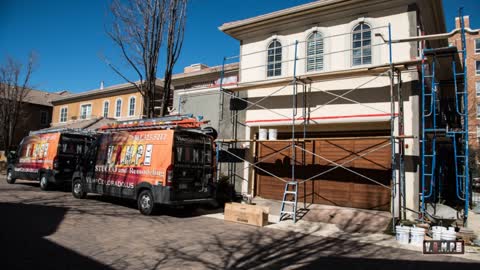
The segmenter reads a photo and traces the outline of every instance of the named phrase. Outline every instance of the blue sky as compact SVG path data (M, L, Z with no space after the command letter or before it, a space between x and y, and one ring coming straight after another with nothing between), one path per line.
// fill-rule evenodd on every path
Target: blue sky
M38 57L38 62L32 78L32 84L35 88L51 91L67 90L78 92L99 88L100 81L104 81L106 86L125 82L117 75L101 60L100 55L104 55L109 58L134 79L134 75L126 64L122 64L119 52L115 46L105 34L105 28L108 24L108 0L71 0L67 1L49 0L0 0L0 62L4 61L6 54L24 62L29 52L34 50ZM223 56L235 55L238 53L238 42L218 30L218 26L225 22L246 18L310 2L312 0L224 0L190 0L185 41L183 51L175 69L176 73L181 72L185 66L195 63L204 63L208 65L219 65ZM480 8L480 0L443 0L448 31L454 27L453 23L459 6L464 6L466 15L471 15L471 28L480 28L480 15L475 14Z

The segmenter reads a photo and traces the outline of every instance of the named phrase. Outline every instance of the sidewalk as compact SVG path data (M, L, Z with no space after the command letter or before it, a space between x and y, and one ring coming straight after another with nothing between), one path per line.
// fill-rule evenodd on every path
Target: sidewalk
M396 241L395 236L391 234L389 227L391 216L388 212L340 207L324 205L313 205L309 206L308 212L300 219L295 224L291 219L279 221L278 217L281 201L268 200L257 198L253 201L258 205L270 207L269 222L266 228L274 229L316 236L338 238L336 239L356 241L362 243L414 251L422 253L422 247L409 244L401 244ZM456 257L480 261L480 248L476 247L466 247L465 255L449 255ZM222 213L208 214L203 216L224 220L223 212ZM299 203L299 207L303 206L303 203ZM434 255L424 255L427 256L436 256Z

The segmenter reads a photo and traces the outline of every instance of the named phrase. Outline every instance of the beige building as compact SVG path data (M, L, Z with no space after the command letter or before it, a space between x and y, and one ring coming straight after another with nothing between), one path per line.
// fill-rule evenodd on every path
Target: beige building
M69 95L60 97L53 101L54 106L51 127L97 128L101 125L113 121L123 121L143 118L143 111L144 107L142 95L129 83L125 83ZM202 116L205 120L209 120L212 127L218 129L219 107L219 83L221 70L221 66L209 67L203 64L194 64L184 68L184 73L174 74L172 78L172 85L174 90L170 108L171 114L193 114L197 116ZM225 75L224 82L228 85L236 84L238 64L228 65ZM157 79L157 88L156 109L159 109L162 92L163 81Z
M242 192L266 198L282 199L285 182L292 179L292 168L297 172L293 178L303 181L298 201L371 209L392 210L397 216L399 195L398 180L392 180L392 149L397 155L402 150L405 164L406 208L419 210L419 134L420 130L419 103L419 43L414 41L392 44L392 61L395 68L394 89L394 111L392 112L390 81L388 74L390 63L390 51L387 42L390 25L392 40L446 32L442 5L441 1L387 0L353 1L318 1L255 17L223 24L219 29L237 40L240 45L239 83L231 91L248 101L248 107L240 113L246 121L238 124L244 135L234 139L246 141L235 146L249 150L248 160L255 160L259 169L253 170L249 163L244 164ZM393 135L405 135L404 143L401 147L396 139L393 148L389 144L393 112ZM276 132L278 140L270 142L258 142L267 129ZM294 154L289 141L294 137L300 140ZM402 132L399 129L399 104L403 110ZM430 41L430 47L439 47L443 41ZM399 103L397 88L401 92L403 101ZM394 167L394 178L402 177ZM393 201L389 200L392 193L396 194ZM409 211L409 217L416 217Z
M84 120L104 118L109 118L117 120L139 119L143 114L143 102L141 94L130 83L117 85L70 95L53 100L54 106L51 127L55 126L69 124Z

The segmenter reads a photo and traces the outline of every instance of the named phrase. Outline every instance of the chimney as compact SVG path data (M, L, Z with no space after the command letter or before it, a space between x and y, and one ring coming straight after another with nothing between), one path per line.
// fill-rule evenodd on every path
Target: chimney
M104 81L101 81L100 84L100 90L104 89Z
M470 28L470 24L469 17L467 14L467 16L463 16L464 20L464 24L465 28ZM461 28L460 22L460 18L458 17L456 17L455 20L455 28L457 29Z
M184 68L184 73L189 73L193 72L198 71L209 68L207 65L199 63L195 64L193 64Z

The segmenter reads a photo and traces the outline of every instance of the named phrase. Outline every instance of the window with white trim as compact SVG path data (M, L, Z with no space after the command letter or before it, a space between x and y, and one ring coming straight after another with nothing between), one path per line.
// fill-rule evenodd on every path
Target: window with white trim
M480 97L480 81L476 81L475 86L476 84L476 96L479 97Z
M135 114L136 97L135 99L135 97L131 97L129 100L129 114L127 115L132 116L136 115Z
M81 105L81 115L80 113L81 119L87 119L91 117L92 109L92 105L90 104L83 104L85 105Z
M371 30L370 26L364 23L360 23L353 29L352 38L352 66L370 64L372 63L372 55L371 34Z
M475 54L480 54L480 38L478 38L474 40L475 46Z
M480 105L477 105L477 118L480 118Z
M477 126L477 138L480 138L480 126Z
M104 101L103 108L103 116L104 118L108 118L109 110L109 101Z
M323 58L324 50L324 46L323 37L320 32L312 32L307 39L307 72L314 71L319 71L323 70L324 66L324 56Z
M121 99L117 99L116 104L116 108L115 115L116 117L120 117L121 115L122 101Z
M275 39L270 43L268 47L267 66L267 77L279 76L281 75L282 61L282 47L281 43L277 40Z
M66 107L62 107L60 111L60 122L65 122L67 121L68 113L68 108Z
M480 75L480 61L476 60L478 61L475 61L475 72L476 70L475 74L477 75Z

